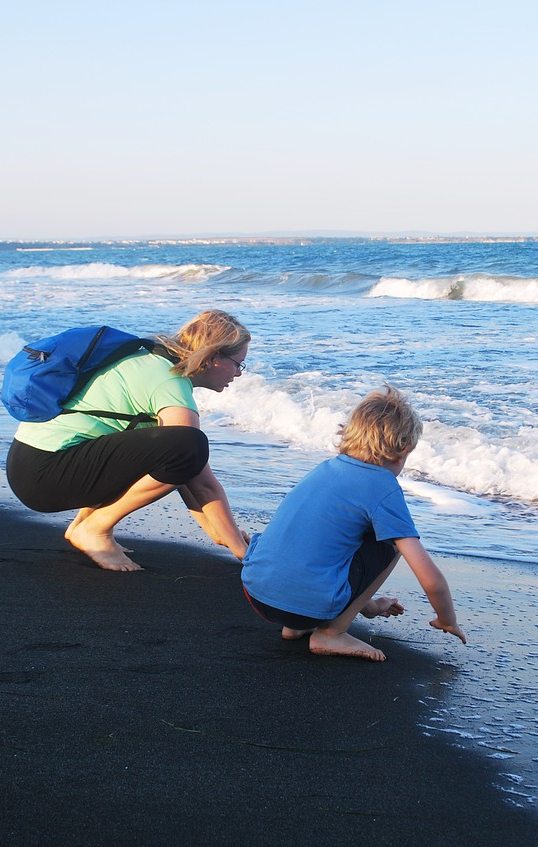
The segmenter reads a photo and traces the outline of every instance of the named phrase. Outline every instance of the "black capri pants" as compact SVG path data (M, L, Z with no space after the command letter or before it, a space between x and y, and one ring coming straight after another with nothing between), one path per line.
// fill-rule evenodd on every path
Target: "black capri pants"
M197 428L183 426L167 426L146 428L105 435L56 452L44 451L14 440L9 450L6 467L7 479L14 493L24 505L38 512L54 512L103 505L117 499L136 482L147 474L159 482L178 486L187 482L201 472L207 463L209 455L209 447L206 435Z

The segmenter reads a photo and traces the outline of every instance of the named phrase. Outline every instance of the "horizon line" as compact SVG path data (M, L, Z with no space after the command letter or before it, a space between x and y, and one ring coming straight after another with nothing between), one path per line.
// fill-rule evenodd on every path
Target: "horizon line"
M82 242L87 243L120 242L171 241L213 239L244 239L242 240L321 238L348 239L356 238L369 239L415 238L432 239L470 239L475 238L488 239L538 239L538 232L534 231L464 230L456 231L420 230L381 230L363 231L341 230L275 230L273 231L247 232L228 231L220 232L201 232L172 234L106 235L95 236L15 237L0 238L0 243L71 243Z

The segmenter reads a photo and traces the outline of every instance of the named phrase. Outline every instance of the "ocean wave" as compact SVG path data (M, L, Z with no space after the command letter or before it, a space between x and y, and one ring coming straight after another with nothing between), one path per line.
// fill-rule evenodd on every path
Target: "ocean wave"
M368 293L372 283L372 276L357 272L335 272L331 273L323 272L299 272L295 271L281 273L276 281L280 285L290 289L300 291L305 290L314 292L321 291L336 290L349 293Z
M425 422L423 437L407 461L406 474L414 481L403 484L412 492L435 503L437 507L456 513L472 514L473 507L467 495L535 504L538 499L538 428L529 423L516 428L508 435L498 435L493 439L472 425L456 425L433 419ZM197 390L197 401L202 413L218 425L231 426L248 433L262 433L277 441L299 449L332 454L336 451L337 433L357 398L368 389L367 385L358 385L355 389L321 390L319 372L298 374L285 382L275 385L259 374L248 372L221 394L202 389ZM4 366L27 342L16 331L0 333L0 366ZM448 417L451 410L450 404L447 408Z
M346 293L367 293L372 284L372 276L355 272L289 271L267 270L259 271L216 264L143 264L130 267L111 263L92 262L77 264L55 265L34 265L0 272L0 278L11 280L51 279L56 280L106 280L119 279L203 282L218 276L227 287L237 286L264 289L284 288L288 291L313 292L340 291Z
M86 246L74 246L72 247L17 247L15 252L58 252L62 251L69 252L81 252L90 251L94 250L94 247Z
M267 434L298 447L325 451L334 449L337 429L343 418L342 412L331 410L328 406L314 404L314 399L294 398L286 390L274 387L258 374L249 374L242 377L242 385L235 383L224 393L220 394L202 389L197 394L197 401L201 411L212 413L220 424L233 425L239 429Z
M531 502L538 502L538 462L535 449L538 442L538 429L528 426L522 427L512 436L492 440L474 428L467 426L451 427L438 421L425 422L423 437L409 458L407 466L420 472L429 480L469 493L495 498L505 498Z
M503 499L535 503L538 497L538 427L522 426L510 436L498 437L493 440L471 426L453 426L434 420L425 422L423 437L407 461L406 472L411 477L465 494L495 499ZM210 414L216 423L233 426L243 431L264 433L297 448L335 453L339 425L344 422L353 403L349 391L315 394L306 378L302 380L304 387L302 391L290 393L284 387L276 387L257 374L246 374L222 394L201 390L197 396L201 412ZM430 491L427 497L441 505L450 501L439 489L435 495ZM459 499L457 512L471 507Z
M268 270L258 271L235 268L228 268L219 281L224 282L229 289L240 286L244 288L251 286L253 290L257 292L269 290L274 293L284 288L286 296L294 293L320 295L333 293L366 295L371 288L373 277L367 274L345 271L339 272L280 270Z
M4 271L0 276L7 279L34 278L45 278L61 280L103 280L119 278L178 281L204 281L230 269L226 266L207 264L183 264L179 265L161 264L146 264L129 267L115 264L94 262L85 264L72 264L57 266L32 266Z
M213 279L230 290L251 288L253 292L285 290L289 296L293 293L319 295L328 294L355 295L376 298L386 297L391 298L433 300L454 300L492 302L538 303L538 278L527 278L511 276L490 276L485 273L416 279L384 276L378 278L371 274L353 271L250 269L218 264L202 263L168 264L163 263L139 264L132 266L103 262L91 262L77 264L55 265L32 265L0 272L0 279L16 281L38 279L64 281L136 280L189 283L203 283Z
M427 278L412 280L407 278L383 277L368 292L368 297L389 297L407 299L445 299L490 302L505 302L538 303L538 279L502 276L495 277L477 274L467 276L459 275L454 277L436 278Z

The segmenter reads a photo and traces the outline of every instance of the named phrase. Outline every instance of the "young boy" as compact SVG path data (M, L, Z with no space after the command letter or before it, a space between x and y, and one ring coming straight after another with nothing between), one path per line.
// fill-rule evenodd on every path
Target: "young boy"
M394 598L373 596L390 574L401 554L407 562L424 590L436 614L430 625L456 636L465 644L467 639L458 624L447 582L422 545L396 478L403 468L408 455L415 448L422 431L421 421L402 395L388 384L384 389L373 391L357 406L341 431L340 454L316 467L286 496L263 533L254 535L243 561L242 580L247 598L256 611L267 620L283 626L281 637L294 640L310 633L309 649L314 654L355 656L373 661L385 661L385 653L349 634L348 629L359 612L368 618L403 614L405 608Z

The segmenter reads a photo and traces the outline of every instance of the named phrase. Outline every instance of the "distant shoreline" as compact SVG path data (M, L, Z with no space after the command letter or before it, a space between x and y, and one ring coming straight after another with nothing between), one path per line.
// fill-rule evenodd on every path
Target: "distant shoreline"
M307 244L317 241L343 241L382 242L400 244L437 244L478 243L485 244L538 242L538 235L524 235L446 234L342 234L336 235L306 234L272 235L199 235L171 237L167 236L135 237L114 237L70 239L0 239L0 245L13 246L20 252L42 251L53 248L39 245L57 245L56 249L84 250L92 248L86 245L134 244L169 245L280 244Z

